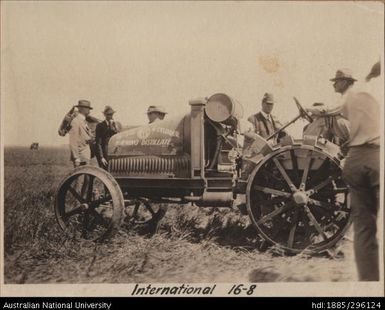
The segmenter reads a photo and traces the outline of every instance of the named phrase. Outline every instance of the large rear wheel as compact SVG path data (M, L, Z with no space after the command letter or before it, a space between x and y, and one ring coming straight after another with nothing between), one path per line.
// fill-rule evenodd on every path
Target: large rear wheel
M287 252L293 253L308 252L319 252L331 247L342 238L350 223L350 207L347 199L348 189L341 176L341 169L338 160L312 146L300 145L294 146L290 145L282 148L266 156L260 164L254 169L247 187L247 206L249 215L260 235L270 243Z

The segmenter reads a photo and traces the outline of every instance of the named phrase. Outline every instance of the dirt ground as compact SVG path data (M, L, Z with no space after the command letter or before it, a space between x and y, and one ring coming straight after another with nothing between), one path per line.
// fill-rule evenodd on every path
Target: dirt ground
M121 283L144 282L259 282L354 281L356 277L350 233L332 250L315 256L302 255L290 256L280 256L271 247L262 251L260 247L260 240L246 216L242 216L238 210L220 209L204 209L193 206L168 205L168 210L156 234L151 237L134 231L122 228L113 239L103 243L96 243L89 241L73 241L66 238L57 225L53 210L56 188L62 177L72 169L67 150L63 148L42 148L37 151L31 151L26 148L5 148L5 198L4 203L5 225L5 283Z

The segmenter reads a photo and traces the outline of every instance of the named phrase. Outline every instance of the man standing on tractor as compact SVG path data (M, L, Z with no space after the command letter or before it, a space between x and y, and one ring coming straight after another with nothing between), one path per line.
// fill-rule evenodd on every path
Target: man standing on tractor
M342 95L341 105L333 109L326 109L308 108L307 111L315 115L331 116L340 114L349 121L350 138L346 143L348 152L343 170L343 178L350 187L351 206L354 229L354 249L359 278L360 281L379 281L379 267L378 244L376 237L377 227L377 217L379 206L379 184L380 162L380 107L378 102L369 94L365 92L353 92L352 88L356 80L348 70L342 69L337 71L335 77L330 80L334 82L333 86L336 92Z
M262 102L262 107L261 111L257 113L252 115L248 118L248 122L250 122L253 126L253 131L257 134L261 136L266 139L275 132L283 125L278 121L276 117L271 114L274 106L274 99L272 93L265 93ZM281 138L287 134L283 132L274 137L274 142L277 142Z

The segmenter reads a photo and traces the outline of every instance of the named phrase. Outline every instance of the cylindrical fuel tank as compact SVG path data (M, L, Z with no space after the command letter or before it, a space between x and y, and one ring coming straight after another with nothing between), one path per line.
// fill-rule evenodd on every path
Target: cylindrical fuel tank
M215 122L226 124L233 124L234 119L238 120L243 117L243 108L241 104L229 96L222 93L218 93L211 96L208 100L206 104L205 111L208 118Z
M108 148L109 160L109 165L108 170L113 176L120 177L131 177L144 176L153 177L157 176L180 177L188 177L190 173L190 115L179 116L148 124L127 129L111 137Z
M108 147L108 153L110 158L113 158L125 156L178 156L188 154L190 150L189 138L190 130L190 120L189 115L185 116L182 116L170 118L141 126L138 126L121 132L111 137Z

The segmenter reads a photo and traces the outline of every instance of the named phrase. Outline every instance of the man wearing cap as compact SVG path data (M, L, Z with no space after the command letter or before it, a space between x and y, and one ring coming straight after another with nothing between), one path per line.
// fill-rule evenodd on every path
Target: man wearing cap
M167 113L163 107L161 106L149 106L147 112L147 114L149 121L150 124L164 119L164 118Z
M346 144L348 152L343 169L343 177L350 188L350 197L354 230L354 249L358 272L360 281L379 281L379 273L378 243L376 238L377 226L377 217L379 206L379 184L380 162L380 108L378 102L369 94L365 92L353 93L352 86L356 80L346 68L336 71L336 75L332 80L335 91L342 95L342 104L334 109L320 110L312 108L306 110L317 115L335 115L340 114L348 120L350 135Z
M103 112L105 119L104 121L99 123L96 127L96 154L99 166L107 170L108 162L108 145L110 138L114 135L119 132L118 124L113 120L113 116L115 112L112 107L106 106Z
M253 126L254 132L264 138L268 137L275 132L282 126L280 122L271 113L273 109L274 105L274 99L272 93L265 93L262 102L262 110L259 112L250 116L248 120ZM281 133L278 138L276 136L274 141L277 142L277 139L285 135L285 133Z
M75 167L82 165L90 164L91 154L89 145L93 139L91 131L86 121L86 117L90 114L90 110L92 110L91 103L87 100L79 100L77 106L78 112L71 122L71 128L69 131L69 141L71 153L71 159Z

